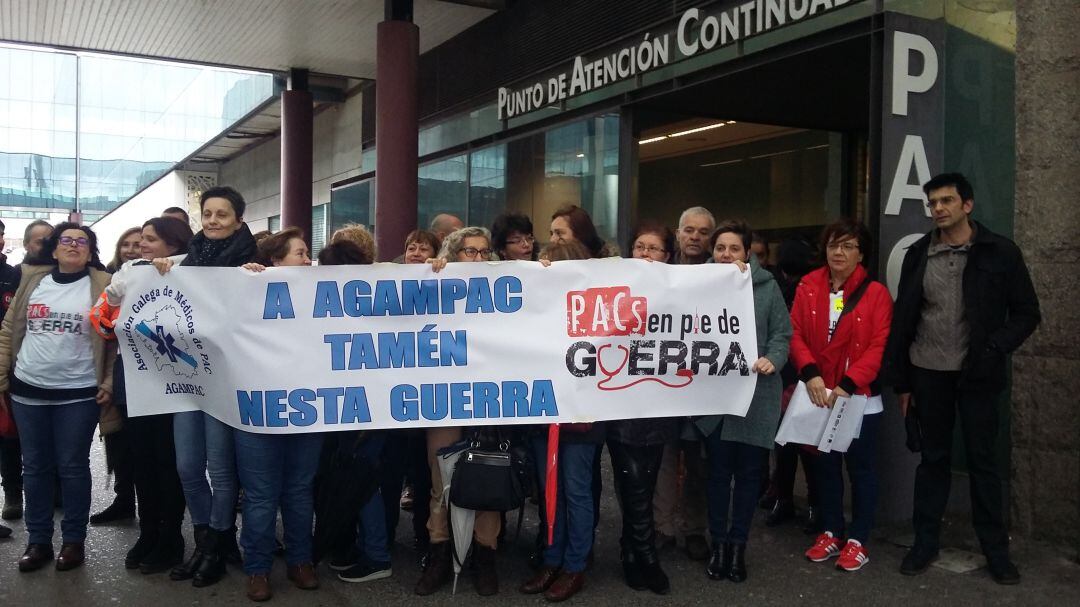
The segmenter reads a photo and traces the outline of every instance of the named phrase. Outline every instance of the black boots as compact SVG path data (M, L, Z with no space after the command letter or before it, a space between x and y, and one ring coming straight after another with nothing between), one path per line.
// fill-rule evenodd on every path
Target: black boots
M178 581L191 579L199 568L202 562L207 543L207 537L209 533L209 525L194 525L194 549L193 553L188 560L173 568L169 575L170 579Z
M734 544L733 557L728 575L728 579L733 582L740 583L746 580L747 576L747 572L745 560L745 554L746 544Z
M725 542L722 546L714 543L712 547L710 558L707 565L706 572L709 578L715 580L719 580L726 579L730 573L733 554L733 548L731 544Z
M219 531L209 527L207 534L201 562L193 574L193 587L205 587L215 584L224 576L226 569L227 553L230 549L229 538L235 546L235 533L230 531Z
M138 569L143 558L151 552L158 540L159 534L159 529L155 526L140 524L140 534L136 542L129 550L126 554L124 563L126 569Z
M423 597L434 593L447 583L453 578L452 551L452 545L450 541L444 541L430 544L427 565L415 587L415 593Z
M745 559L745 544L734 544L725 542L722 546L713 546L711 554L706 570L709 579L718 580L727 579L733 582L740 583L746 580L747 574Z
M157 535L157 539L152 548L139 560L138 567L143 574L152 574L164 572L169 570L183 561L185 543L179 528L179 524L170 524L162 527Z
M670 580L662 569L658 560L654 560L649 562L639 562L638 567L642 581L647 589L655 593L661 595L665 595L669 593L670 589Z
M624 580L627 586L636 591L645 590L647 586L641 575L640 568L635 553L624 546L621 550L621 560L624 576Z

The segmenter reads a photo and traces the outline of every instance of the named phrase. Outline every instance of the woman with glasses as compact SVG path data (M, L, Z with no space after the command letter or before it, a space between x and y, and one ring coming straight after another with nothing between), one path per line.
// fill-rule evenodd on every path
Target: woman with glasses
M535 245L535 238L533 234L533 225L530 219L525 215L516 213L508 213L497 216L492 227L493 248L500 259L509 260L537 261L538 249Z
M855 572L870 561L865 545L872 527L878 492L876 465L877 439L883 408L877 379L892 319L892 300L886 287L870 278L862 264L872 245L869 230L861 223L851 219L842 219L826 226L821 237L821 245L826 254L827 265L804 276L797 288L791 312L794 332L791 343L791 357L813 403L820 407L832 407L838 399L858 394L868 397L860 432L846 452L819 453L814 462L823 531L805 554L810 561L823 562L838 556L837 569ZM846 531L847 543L840 543L845 534L842 466L845 462L852 487L852 522Z
M95 426L100 423L103 436L119 428L120 420L111 403L115 343L107 342L90 327L91 306L111 280L99 261L96 237L90 229L73 223L60 223L45 241L34 265L23 265L20 283L0 329L0 393L10 392L11 407L20 432L25 490L25 519L30 541L17 566L22 573L39 569L54 558L52 541L55 480L58 474L63 501L62 546L55 565L58 572L73 569L85 562L84 548L91 501L89 453ZM6 397L0 395L0 405L7 406Z
M675 417L613 421L608 423L607 443L622 513L621 558L626 584L635 590L648 589L659 594L665 594L671 589L668 578L661 568L655 541L655 529L653 513L653 498L665 444L675 441L678 436L678 421ZM673 255L675 237L670 228L657 223L647 222L635 227L629 242L632 258L667 264Z
M434 427L426 430L428 462L432 478L432 487L427 528L431 539L427 566L415 588L415 593L422 596L432 594L453 579L452 546L450 539L448 510L444 502L443 490L444 484L438 465L438 451L461 440L463 435L463 427ZM475 516L473 558L476 569L474 584L479 595L488 596L498 594L498 581L495 565L495 556L501 524L500 513L495 511L478 511ZM449 262L478 262L495 260L491 247L491 233L484 227L465 227L449 234L443 241L438 257L428 260L435 272L442 270Z

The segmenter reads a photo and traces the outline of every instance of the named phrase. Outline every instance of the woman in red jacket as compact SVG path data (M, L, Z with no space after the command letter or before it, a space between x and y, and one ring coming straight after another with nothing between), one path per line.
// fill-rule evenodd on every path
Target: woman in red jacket
M819 454L814 473L817 477L823 532L805 554L810 561L822 562L838 556L837 569L856 571L870 561L865 545L872 527L878 492L876 465L877 438L883 407L877 379L892 319L892 300L886 287L869 277L862 263L872 246L870 233L864 225L852 219L841 219L823 229L821 243L826 255L827 264L803 277L797 289L791 312L793 331L790 356L806 386L812 402L819 407L831 407L839 397L862 395L868 398L860 433L845 453L833 452ZM842 466L845 460L852 486L852 524L847 530L847 543L842 545L840 539L844 534Z

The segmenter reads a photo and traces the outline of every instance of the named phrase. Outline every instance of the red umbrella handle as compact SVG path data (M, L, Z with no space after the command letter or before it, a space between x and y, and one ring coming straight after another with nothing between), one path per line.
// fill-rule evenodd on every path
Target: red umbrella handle
M558 474L558 459L560 435L560 424L550 424L548 431L546 470L545 502L547 529L547 545L552 546L557 508L558 490L557 486Z

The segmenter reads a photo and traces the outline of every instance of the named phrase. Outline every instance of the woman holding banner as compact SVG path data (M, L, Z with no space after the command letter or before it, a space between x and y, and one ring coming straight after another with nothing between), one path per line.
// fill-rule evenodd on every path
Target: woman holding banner
M431 595L453 579L452 546L450 539L448 510L444 502L443 490L444 484L438 464L438 451L461 440L463 436L463 427L439 427L426 429L428 461L432 477L432 487L427 528L430 536L430 546L427 566L415 588L416 595ZM501 513L494 511L476 511L472 558L476 569L475 584L478 595L488 596L498 594L498 582L495 564L495 556L501 524ZM443 241L438 257L427 260L437 273L451 262L477 262L497 260L492 251L490 233L486 228L471 226L450 233Z
M21 572L36 571L53 559L53 516L55 481L58 474L63 498L62 546L55 563L59 572L82 566L91 499L90 449L95 427L100 423L102 436L120 428L119 416L111 404L115 346L90 329L90 307L111 279L99 263L96 237L90 229L73 223L60 223L45 241L34 265L24 263L20 283L0 329L0 395L8 391L12 410L21 438L25 493L25 519L30 541L17 566Z
M244 497L242 504L243 522L240 539L244 552L244 571L248 575L247 596L254 601L265 601L272 597L269 577L276 545L275 533L278 509L282 512L287 578L300 589L308 590L318 588L312 553L312 527L314 516L314 480L324 436L320 433L265 434L235 430L234 434L237 472ZM285 229L259 242L255 263L243 264L245 269L258 272L268 267L306 267L312 264L302 230L294 227Z
M239 561L240 555L236 542L235 509L238 492L233 430L227 425L200 410L174 414L174 432L177 466L195 533L195 551L189 559L172 570L169 577L174 580L192 579L194 587L204 587L217 583L225 573L226 560ZM242 218L246 204L240 193L229 187L218 186L207 190L199 197L203 228L190 242L187 256L179 264L183 266L208 267L237 267L253 260L256 253L256 242ZM156 258L153 263L163 275L172 268L174 261L169 258Z
M183 560L184 542L181 533L185 503L180 481L177 474L173 430L173 414L163 414L128 417L123 362L118 355L114 368L114 401L124 417L124 425L130 436L134 484L139 516L139 538L125 555L125 568L138 569L145 574L165 572ZM182 260L193 234L187 222L171 217L156 217L147 221L141 229L139 247L142 258L124 263L117 271L94 307L90 324L107 339L113 339L113 326L123 301L131 275L137 266L150 264L152 259L179 255L175 260Z
M851 219L842 219L824 228L821 239L822 249L826 254L827 265L804 276L797 289L791 312L794 333L791 344L792 359L813 403L820 407L832 407L839 398L857 395L868 396L860 433L844 454L836 451L817 454L815 470L817 480L823 531L804 555L813 562L822 562L838 556L837 568L855 572L870 561L865 545L872 527L878 492L876 465L877 437L883 406L877 379L892 319L892 301L886 286L869 278L862 264L872 245L869 230L861 223ZM840 539L844 533L842 465L845 461L852 486L853 519L843 546Z
M548 426L533 427L543 430L530 437L537 468L537 478L546 513L555 512L552 540L543 550L543 564L536 574L520 587L521 592L527 594L543 594L548 601L558 602L567 600L584 587L584 573L594 544L595 515L593 486L594 482L594 462L604 441L607 423L603 422L573 424L561 424L558 443L557 479L549 479L547 475L549 446ZM582 243L572 241L567 243L551 243L540 254L546 266L551 262L588 259L590 255ZM545 501L551 497L547 482L556 480L556 487L554 505Z
M621 557L626 585L634 589L649 589L659 594L666 594L670 589L669 579L661 568L655 543L655 531L653 513L653 498L665 445L676 440L678 436L678 420L674 417L648 419L609 421L607 442L622 514ZM628 248L634 258L663 263L670 262L675 240L674 235L670 228L657 223L643 223L634 229Z
M709 527L711 538L711 555L706 572L711 579L743 582L747 577L745 554L749 531L766 466L768 450L772 447L779 418L782 381L777 371L786 363L792 330L785 301L772 274L760 266L755 256L749 254L752 233L748 225L740 221L726 221L720 223L711 236L712 262L735 264L744 272L748 266L752 279L758 351L751 371L757 374L755 393L745 416L721 415L700 417L694 422L705 438L710 467L707 488Z

